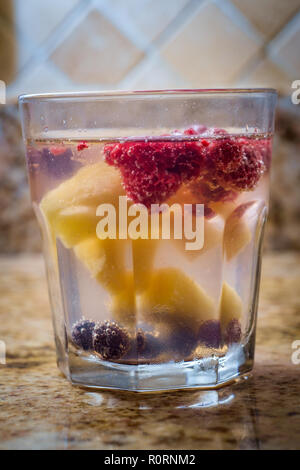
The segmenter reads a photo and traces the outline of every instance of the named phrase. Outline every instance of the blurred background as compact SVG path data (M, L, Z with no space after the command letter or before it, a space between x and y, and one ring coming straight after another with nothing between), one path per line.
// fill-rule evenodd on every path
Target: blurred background
M300 0L55 0L0 0L0 77L7 85L7 105L0 105L0 253L6 254L41 251L41 242L37 226L30 204L17 103L18 94L64 91L119 89L204 88L221 87L275 87L279 93L272 181L271 208L267 231L266 249L300 249L300 106L291 103L292 82L300 78Z

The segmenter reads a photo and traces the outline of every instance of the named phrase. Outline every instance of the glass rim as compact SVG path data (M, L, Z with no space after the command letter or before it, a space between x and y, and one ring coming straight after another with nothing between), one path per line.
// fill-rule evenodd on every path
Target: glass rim
M61 100L68 99L72 100L81 99L104 98L118 98L133 97L166 96L189 95L249 95L254 94L269 95L273 95L277 96L277 90L273 88L202 88L198 89L166 89L144 90L114 90L92 91L70 92L45 93L37 94L21 94L18 98L20 104L28 101L43 100L49 101L54 100Z

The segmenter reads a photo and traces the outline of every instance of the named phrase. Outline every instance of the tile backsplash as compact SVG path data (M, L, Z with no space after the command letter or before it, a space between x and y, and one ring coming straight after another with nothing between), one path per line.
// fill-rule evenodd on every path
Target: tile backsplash
M12 253L24 251L40 251L41 244L37 226L30 202L19 118L16 102L18 94L63 91L120 89L204 88L221 87L275 87L281 95L278 110L272 178L271 206L268 227L267 247L278 249L300 249L300 106L291 105L291 83L300 78L300 0L56 0L0 0L0 77L7 85L7 106L0 105L0 253Z
M283 94L290 94L292 81L300 77L300 0L77 0L1 0L0 11L0 39L1 79L7 83L8 102L14 102L20 93L29 93L99 89L132 89L192 87L256 86L275 87Z

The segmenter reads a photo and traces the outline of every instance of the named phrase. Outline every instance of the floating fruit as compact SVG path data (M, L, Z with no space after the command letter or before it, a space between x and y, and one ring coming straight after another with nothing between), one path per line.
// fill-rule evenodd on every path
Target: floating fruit
M126 354L129 349L130 345L130 340L129 335L126 329L122 327L115 322L105 321L105 322L97 324L94 329L93 336L93 344L95 352L104 360L115 360L119 359Z
M143 319L150 323L161 323L172 328L180 326L193 329L199 327L202 322L214 318L216 312L213 301L196 282L179 269L175 268L163 268L153 272L151 280L148 288L141 296L139 300L139 306Z
M249 228L245 214L249 207L250 207L254 204L254 200L241 205L236 208L228 218L225 223L224 236L224 249L227 259L230 260L240 253L250 242L252 237L251 232Z
M117 321L126 326L131 328L135 326L136 322L135 288L134 284L133 273L129 271L123 273L122 277L119 278L120 282L119 287L112 292L108 307L111 313L112 318Z
M128 197L136 203L142 203L148 207L152 204L164 202L172 196L180 188L181 184L190 180L198 175L204 163L204 159L201 152L198 142L178 142L174 141L170 142L145 141L143 142L128 142L106 145L104 149L105 157L107 163L120 169L124 186Z
M77 322L73 325L71 335L73 343L78 347L86 351L93 349L93 333L95 325L95 321L87 320L83 318Z
M106 288L111 292L117 292L125 288L127 279L126 260L126 250L131 248L127 240L113 240L109 239L103 240L99 240L96 236L87 239L78 244L74 248L74 252L77 258L83 263L90 273L91 277L95 278Z
M118 171L102 162L81 168L73 177L67 180L54 189L48 192L41 201L40 206L42 212L56 235L67 242L68 246L74 241L70 237L69 225L72 224L72 217L74 217L74 229L76 233L75 241L89 235L91 227L95 221L96 209L99 204L110 203L117 207L119 195L124 194L119 176ZM64 223L64 217L66 217L66 223Z
M220 347L221 343L221 329L220 322L217 320L210 320L205 322L201 325L197 336L199 341L201 345L203 345L207 347L214 348L216 349Z
M227 327L231 321L235 319L238 320L241 318L243 307L242 301L240 297L234 289L226 282L223 283L222 291L220 307L220 316L222 328L223 329Z
M96 233L96 228L98 220L96 216L96 211L94 207L79 205L65 208L58 212L55 218L54 227L56 237L59 237L66 248L70 248L87 238L94 236Z
M139 293L147 288L151 278L155 255L158 244L158 240L146 239L148 240L139 239L135 240L132 240L133 266L134 272L134 280L136 292Z

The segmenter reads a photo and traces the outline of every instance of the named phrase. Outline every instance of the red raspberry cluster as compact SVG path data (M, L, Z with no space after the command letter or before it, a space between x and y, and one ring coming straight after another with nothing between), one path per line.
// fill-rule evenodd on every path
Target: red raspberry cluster
M105 159L107 163L120 169L125 190L128 196L136 203L144 203L148 208L151 204L164 202L178 190L183 183L190 183L191 191L204 203L229 200L235 199L237 192L252 190L258 182L266 167L269 151L266 145L250 138L230 137L223 129L208 129L204 126L195 126L182 132L186 136L199 136L198 140L184 141L131 141L106 145L104 149ZM175 131L174 135L179 132Z
M226 138L212 142L208 148L207 163L209 173L214 176L219 185L225 188L240 191L245 191L253 189L256 185L261 176L264 171L265 167L259 147L252 140L244 138Z
M159 141L143 142L130 142L106 145L104 150L107 163L120 169L122 176L124 187L128 196L136 203L144 203L148 208L151 204L160 203L166 200L178 190L182 183L188 182L193 178L198 176L204 167L204 159L199 149L200 145L198 142L178 142L174 141L163 142Z

